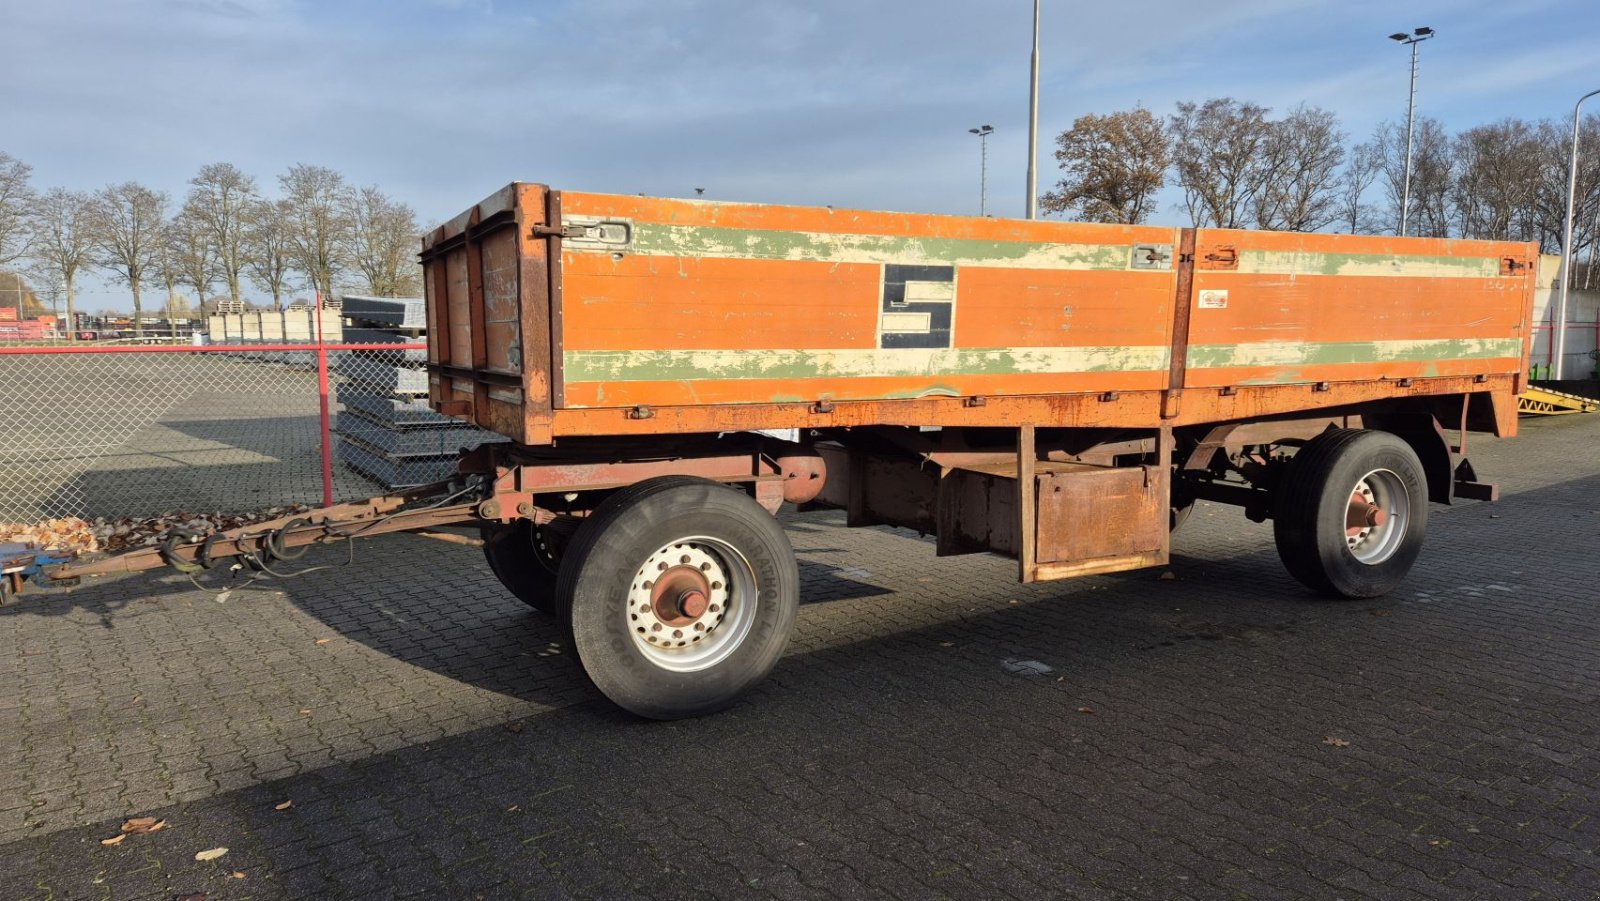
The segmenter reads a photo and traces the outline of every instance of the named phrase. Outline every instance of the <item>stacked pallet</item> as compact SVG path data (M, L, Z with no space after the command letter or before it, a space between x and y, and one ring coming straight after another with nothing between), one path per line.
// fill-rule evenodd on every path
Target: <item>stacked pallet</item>
M427 403L426 351L397 348L393 350L361 350L338 352L334 367L339 375L338 397L341 404L334 430L339 436L338 457L345 465L393 490L445 479L454 473L460 450L507 439L433 412ZM359 344L401 344L426 341L425 307L421 299L343 296L344 341Z

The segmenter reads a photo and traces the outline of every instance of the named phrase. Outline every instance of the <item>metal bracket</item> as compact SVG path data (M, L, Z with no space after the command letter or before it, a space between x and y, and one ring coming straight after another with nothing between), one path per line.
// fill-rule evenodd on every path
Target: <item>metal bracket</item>
M1173 256L1173 247L1169 244L1137 244L1132 246L1130 257L1130 269L1158 270L1170 269Z
M627 415L629 419L642 420L653 418L655 414L651 408L645 405L637 405L628 411Z
M572 249L585 249L626 250L631 246L633 227L632 221L620 219L602 219L590 217L570 217L561 225L535 225L532 230L534 237L560 237Z
M834 412L835 408L833 402L822 400L811 405L810 412L817 414L825 414Z

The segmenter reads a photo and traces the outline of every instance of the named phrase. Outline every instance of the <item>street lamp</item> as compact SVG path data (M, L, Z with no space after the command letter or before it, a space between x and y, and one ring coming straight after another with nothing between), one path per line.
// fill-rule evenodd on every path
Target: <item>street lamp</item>
M1025 213L1026 219L1037 219L1037 171L1038 143L1039 48L1041 0L1034 0L1031 66L1030 114L1029 121L1028 154Z
M1599 88L1580 97L1574 107L1572 141L1569 162L1569 182L1565 211L1562 247L1562 262L1560 269L1561 286L1554 330L1554 377L1557 381L1563 378L1568 294L1571 277L1571 267L1575 256L1572 247L1573 222L1580 130L1580 111L1584 101L1600 93ZM1596 262L1591 257L1591 266Z
M1409 199L1412 163L1413 133L1418 53L1416 45L1437 35L1433 29L1426 27L1418 27L1411 33L1396 33L1389 36L1391 40L1410 45L1411 53L1410 87L1408 105L1406 154L1404 171L1400 231L1400 236L1406 236L1408 228Z
M986 124L979 127L969 129L969 133L979 136L981 144L980 185L980 216L987 216L986 199L987 142L987 138L995 131L991 125Z

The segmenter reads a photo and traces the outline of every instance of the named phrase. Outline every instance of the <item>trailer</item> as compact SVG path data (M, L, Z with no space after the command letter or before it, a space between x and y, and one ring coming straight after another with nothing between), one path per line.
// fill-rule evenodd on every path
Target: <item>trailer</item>
M1469 432L1514 436L1529 347L1537 249L1534 244L1011 220L608 195L514 182L423 238L432 409L511 439L465 452L450 483L226 534L183 537L160 550L165 562L193 567L238 554L263 564L298 545L456 522L478 527L489 567L515 597L560 620L593 684L619 705L644 717L672 719L721 709L770 672L786 645L800 599L796 556L774 515L783 504L843 509L848 526L894 525L933 536L936 555L991 553L1015 559L1023 583L1166 564L1174 531L1199 499L1235 506L1254 521L1271 520L1283 565L1313 592L1332 598L1375 597L1398 586L1420 554L1430 503L1496 499L1465 458ZM147 559L95 567L143 568Z

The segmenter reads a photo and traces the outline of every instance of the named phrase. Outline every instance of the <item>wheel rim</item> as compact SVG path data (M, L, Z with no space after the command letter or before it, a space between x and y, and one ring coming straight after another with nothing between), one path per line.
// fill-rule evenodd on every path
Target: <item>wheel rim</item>
M529 545L535 559L551 574L558 574L560 565L559 558L555 548L550 544L546 530L538 525L528 528L528 535Z
M1403 480L1391 470L1382 469L1369 472L1358 481L1351 491L1345 515L1345 532L1348 549L1358 562L1370 565L1377 565L1387 560L1396 553L1404 539L1410 520L1409 493Z
M757 601L757 584L754 570L744 556L723 541L703 536L691 536L669 542L648 557L631 580L623 619L638 651L657 667L678 672L692 672L716 666L738 648L754 623Z

